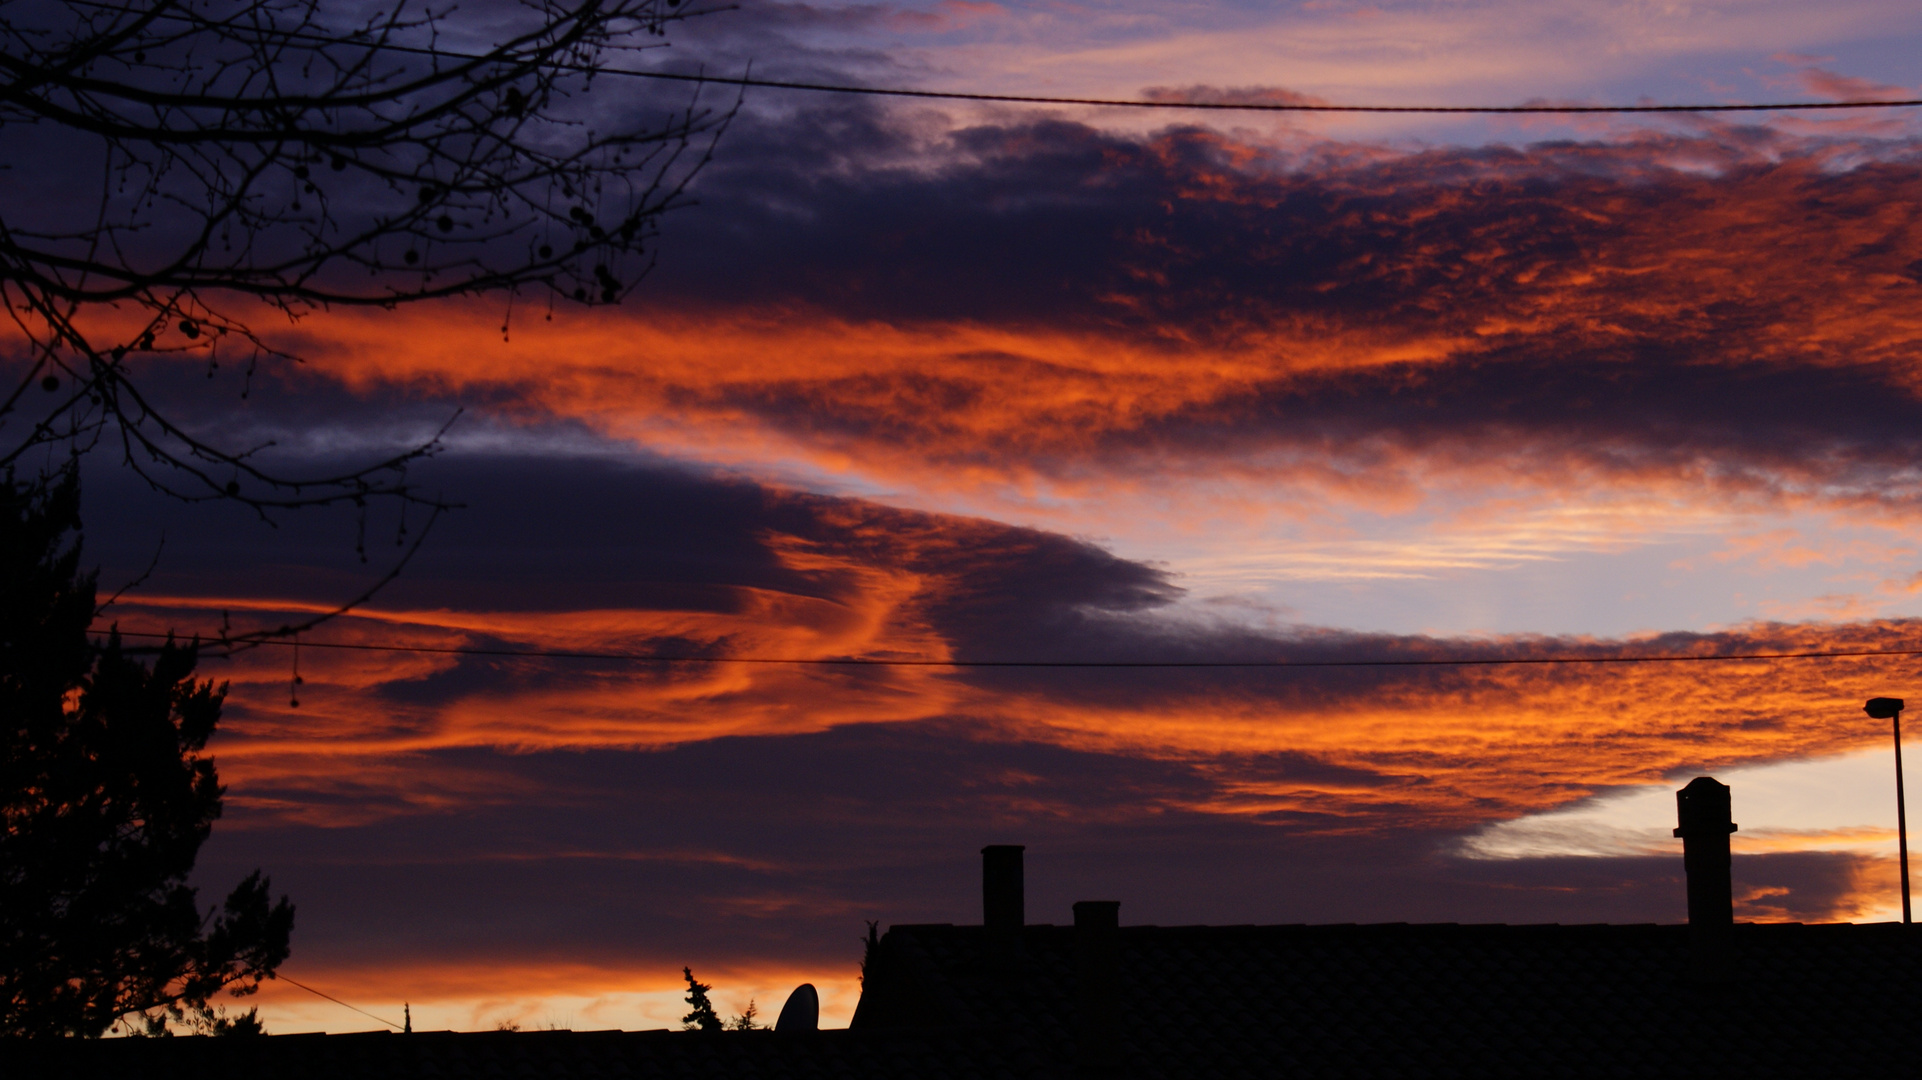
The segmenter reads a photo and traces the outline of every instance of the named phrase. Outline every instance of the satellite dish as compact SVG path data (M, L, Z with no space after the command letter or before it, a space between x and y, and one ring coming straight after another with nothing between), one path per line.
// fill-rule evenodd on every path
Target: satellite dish
M780 1012L775 1025L775 1031L783 1033L814 1031L818 1029L819 1013L819 999L815 987L809 983L803 983L791 993Z

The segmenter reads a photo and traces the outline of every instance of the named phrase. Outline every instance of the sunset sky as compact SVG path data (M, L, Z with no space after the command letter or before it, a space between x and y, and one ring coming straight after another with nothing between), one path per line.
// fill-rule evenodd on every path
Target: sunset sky
M456 503L397 582L308 641L808 659L1047 660L1372 660L1922 649L1922 129L1916 109L1520 118L1140 111L919 101L753 89L655 247L658 265L632 297L605 309L498 297L258 323L306 362L257 374L155 363L149 385L201 431L303 471L372 459L460 417L418 478ZM730 1013L813 981L831 1026L852 1014L864 922L979 922L979 847L1026 843L1029 921L1067 923L1075 899L1120 899L1123 923L1680 921L1685 913L1672 790L1706 772L1734 786L1738 919L1882 920L1895 908L1894 805L1886 726L1861 714L1868 696L1922 697L1919 657L1717 663L1196 669L869 667L516 659L302 647L295 709L291 649L203 665L233 687L214 750L229 796L198 871L210 895L258 865L299 907L289 977L415 1028L678 1026L687 964ZM681 24L634 68L949 90L1131 99L1481 105L1871 100L1922 96L1922 10L1894 0L1629 2L743 3ZM86 549L109 589L160 561L106 619L137 630L271 627L362 590L400 551L392 512L375 511L362 565L352 516L317 511L262 523L241 508L168 503L100 453L88 465ZM363 1030L376 1022L280 982L260 997L269 1031ZM655 111L689 100L689 85L608 78L602 107Z

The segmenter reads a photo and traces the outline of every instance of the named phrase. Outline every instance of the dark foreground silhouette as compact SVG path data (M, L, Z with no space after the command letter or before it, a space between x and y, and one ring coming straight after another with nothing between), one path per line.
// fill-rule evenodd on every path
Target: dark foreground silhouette
M1204 1077L1722 1077L1907 1076L1922 1055L1922 1029L1909 1015L1922 994L1922 939L1903 924L1735 924L1730 916L1728 790L1704 777L1679 792L1692 918L1688 925L1548 925L1120 926L1116 901L1077 903L1075 926L1024 924L1021 848L1001 845L984 850L984 924L897 925L870 940L863 996L850 1030L813 1031L811 986L775 1031L304 1035L273 1037L16 1044L0 1051L33 1053L47 1070L84 1068L147 1077L684 1076L902 1078L1020 1077L1035 1080Z

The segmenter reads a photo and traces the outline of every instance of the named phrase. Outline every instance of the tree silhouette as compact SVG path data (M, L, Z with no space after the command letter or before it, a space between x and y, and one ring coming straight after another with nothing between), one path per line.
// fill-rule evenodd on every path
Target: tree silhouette
M690 1006L690 1012L683 1017L684 1030L719 1031L725 1029L725 1023L715 1010L708 996L712 986L698 981L692 976L691 968L684 966L684 976L689 988L686 1001Z
M198 649L169 642L144 665L114 638L90 643L96 591L78 563L76 456L105 448L157 490L187 501L234 500L261 513L332 504L366 510L381 499L406 507L443 507L408 479L408 467L439 448L439 436L347 469L298 475L175 416L153 391L156 376L185 363L242 368L249 389L259 365L298 362L260 327L335 307L378 307L479 294L590 306L617 303L650 268L657 221L682 198L732 113L591 92L605 72L662 42L668 25L695 12L675 0L484 0L469 9L404 0L377 7L300 0L11 0L0 7L0 304L10 325L0 350L0 721L8 741L0 870L0 1033L99 1033L122 1017L185 1022L201 1030L258 1029L254 1013L229 1021L208 1004L217 991L249 992L285 958L293 911L257 873L206 914L184 882L220 808L221 790L206 747L224 692L192 679ZM214 643L223 651L298 632L365 599L367 592L327 615Z
M269 882L257 871L240 883L217 910L203 913L185 880L222 807L214 761L201 754L217 723L225 688L193 680L197 650L169 642L148 666L123 652L117 634L98 644L86 636L96 612L94 577L79 571L78 494L74 470L54 481L0 482L0 729L6 741L0 801L0 1035L97 1035L125 1017L140 1017L149 1031L163 1030L169 1019L203 1030L260 1030L254 1011L229 1021L208 1002L218 991L249 994L287 958L294 911L287 901L270 902Z
M50 442L81 450L108 446L153 487L185 500L239 500L260 512L345 503L364 513L371 499L438 508L407 476L407 467L437 449L439 436L348 470L297 476L265 463L258 446L229 446L177 420L143 386L169 361L241 366L250 385L258 365L295 360L259 331L263 315L296 319L322 308L397 305L488 293L581 305L616 304L650 267L658 218L678 204L731 113L703 110L694 96L672 107L592 91L618 63L662 43L668 25L695 12L672 0L502 0L467 9L400 0L390 6L323 5L319 0L26 0L0 6L0 303L14 327L12 385L0 384L0 467L14 468Z

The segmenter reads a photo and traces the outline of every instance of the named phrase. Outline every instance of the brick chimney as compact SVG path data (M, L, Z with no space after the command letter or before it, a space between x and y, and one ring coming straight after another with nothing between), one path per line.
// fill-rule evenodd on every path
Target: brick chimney
M1118 901L1083 901L1073 904L1076 965L1076 1075L1079 1080L1110 1080L1120 1072L1119 969Z
M1686 880L1692 977L1699 981L1722 981L1730 977L1732 914L1730 835L1738 829L1732 820L1731 789L1710 777L1698 777L1676 793L1679 823L1673 834L1683 839Z

